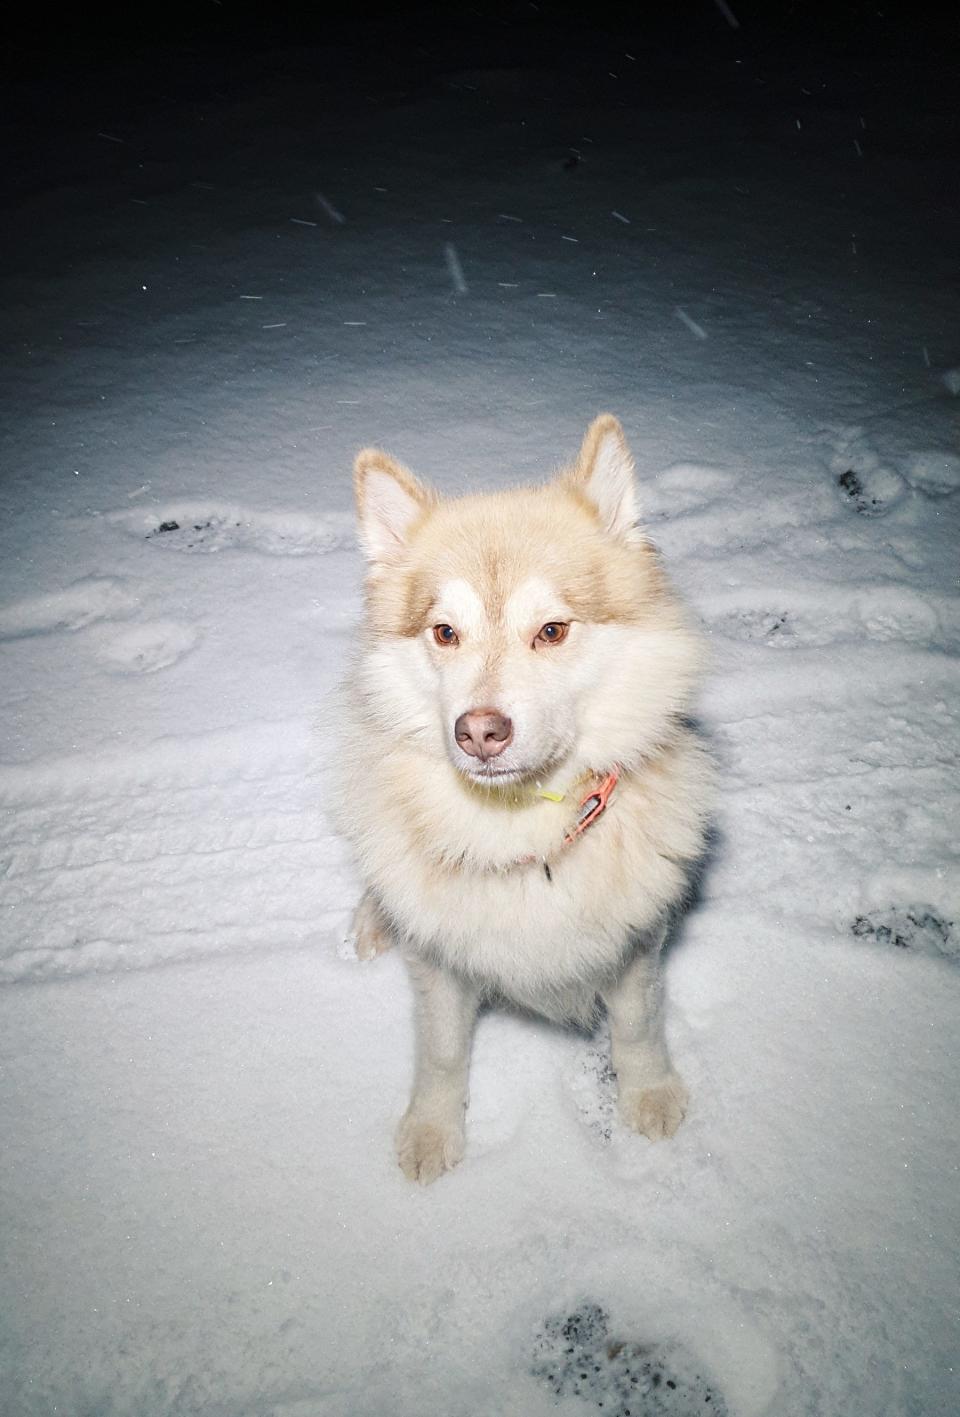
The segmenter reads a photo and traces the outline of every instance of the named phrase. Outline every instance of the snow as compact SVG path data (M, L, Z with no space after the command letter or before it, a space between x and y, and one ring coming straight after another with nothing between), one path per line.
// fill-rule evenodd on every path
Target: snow
M959 1411L958 1341L958 695L956 307L947 296L958 225L943 203L953 105L899 108L882 84L720 47L691 71L602 49L559 60L361 75L336 50L237 54L169 76L79 76L48 111L37 79L13 87L21 143L1 317L7 354L0 510L0 1410L13 1416L274 1417L688 1413L710 1404L733 1417L922 1417ZM361 603L348 468L357 447L378 441L448 492L541 476L574 452L588 419L604 408L622 417L638 459L644 520L709 634L713 664L700 709L725 781L715 851L698 900L668 957L671 1044L694 1104L674 1142L656 1147L619 1129L604 1041L493 1013L478 1028L465 1163L425 1192L403 1180L390 1150L413 1062L408 985L395 955L361 965L343 941L359 884L325 813L331 695L349 658ZM731 45L750 28L719 2L713 19Z

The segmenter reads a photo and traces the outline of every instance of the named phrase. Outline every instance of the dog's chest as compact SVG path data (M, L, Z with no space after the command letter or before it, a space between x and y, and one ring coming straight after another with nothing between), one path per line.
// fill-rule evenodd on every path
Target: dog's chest
M661 909L661 903L636 889L625 893L617 865L582 843L557 856L546 872L541 861L487 874L444 872L398 858L379 886L384 903L412 946L515 997L529 1001L548 991L575 988L610 975L621 963L632 933L649 925Z

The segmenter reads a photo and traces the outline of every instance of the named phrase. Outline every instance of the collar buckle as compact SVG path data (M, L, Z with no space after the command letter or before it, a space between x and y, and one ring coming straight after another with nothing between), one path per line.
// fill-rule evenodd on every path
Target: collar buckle
M582 799L575 825L564 839L565 844L570 844L593 824L605 810L619 779L619 770L615 767L600 784L597 788Z

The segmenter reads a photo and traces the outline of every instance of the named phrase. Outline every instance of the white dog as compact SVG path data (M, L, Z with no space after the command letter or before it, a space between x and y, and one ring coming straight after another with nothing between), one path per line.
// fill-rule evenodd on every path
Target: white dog
M359 956L370 957L397 941L411 971L417 999L417 1057L413 1095L396 1137L400 1165L407 1176L427 1184L462 1159L471 1033L480 1001L500 998L559 1020L593 1021L601 999L609 1016L620 1115L627 1126L651 1138L671 1137L684 1116L687 1095L665 1049L659 955L665 933L703 849L713 779L708 758L686 720L702 650L636 520L633 463L618 420L603 414L590 425L574 466L545 486L443 500L385 453L366 448L355 461L360 536L369 562L366 635L348 690L339 815L368 887L353 921Z

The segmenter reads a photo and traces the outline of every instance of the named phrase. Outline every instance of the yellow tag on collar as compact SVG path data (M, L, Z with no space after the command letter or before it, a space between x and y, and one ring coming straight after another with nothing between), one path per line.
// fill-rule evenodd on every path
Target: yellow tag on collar
M566 794L547 790L538 787L537 796L556 803L564 802Z

